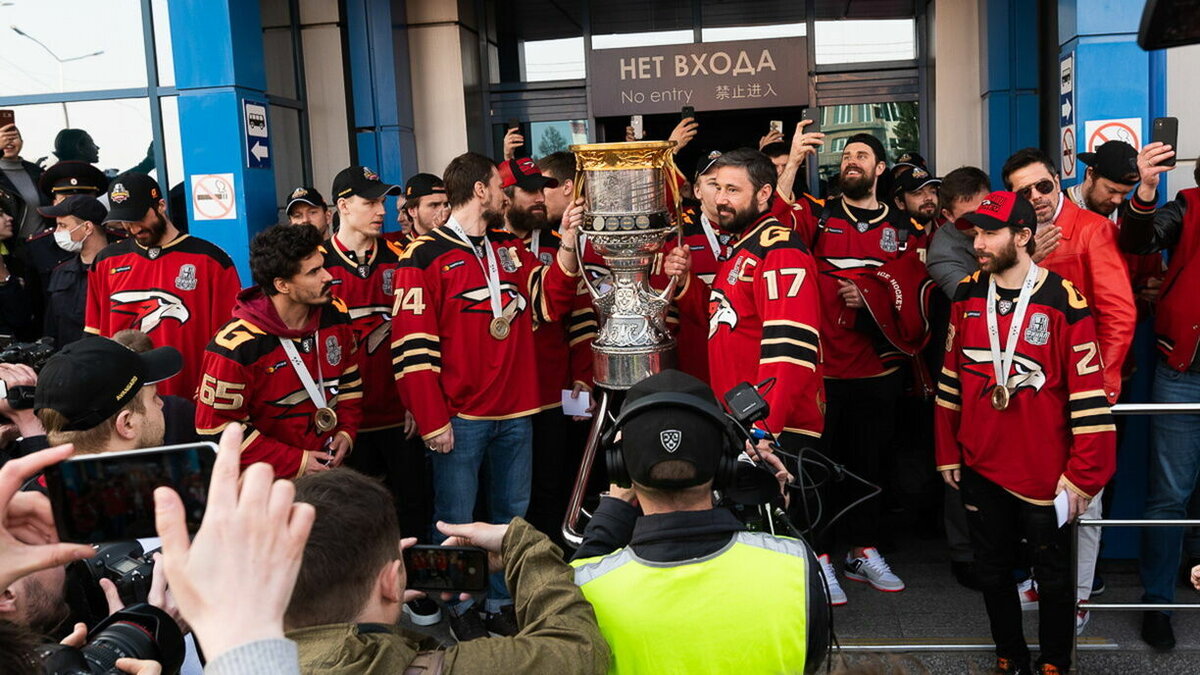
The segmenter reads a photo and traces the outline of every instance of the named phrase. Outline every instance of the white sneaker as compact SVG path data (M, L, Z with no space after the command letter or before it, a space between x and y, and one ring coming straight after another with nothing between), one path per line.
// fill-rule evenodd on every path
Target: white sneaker
M888 592L897 592L905 590L905 583L893 573L883 556L873 546L863 550L863 557L853 557L848 553L845 562L844 573L847 579L868 583L877 590Z
M431 626L440 623L442 617L439 605L431 599L427 598L419 598L404 604L402 611L413 624L421 626Z
M818 557L821 564L822 571L828 591L830 606L836 606L845 605L848 599L837 578L835 571L827 554L823 554Z
M1017 590L1023 611L1036 611L1038 607L1039 594L1035 580L1031 577L1023 581L1018 585Z
M1076 636L1081 635L1083 631L1090 619L1090 612L1086 610L1077 610L1076 615Z

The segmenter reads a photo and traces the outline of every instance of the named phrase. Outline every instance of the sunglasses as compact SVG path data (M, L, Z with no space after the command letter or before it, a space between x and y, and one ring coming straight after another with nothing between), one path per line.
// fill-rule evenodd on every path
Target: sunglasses
M1050 179L1044 179L1034 184L1018 189L1015 193L1027 201L1029 201L1035 189L1041 195L1051 195L1055 187L1054 182Z

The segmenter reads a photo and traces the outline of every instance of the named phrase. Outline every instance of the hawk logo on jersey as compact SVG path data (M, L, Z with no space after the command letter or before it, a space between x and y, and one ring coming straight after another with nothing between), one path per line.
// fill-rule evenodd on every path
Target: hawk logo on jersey
M174 319L185 325L190 318L190 313L180 297L162 290L138 291L124 291L112 294L110 298L111 305L110 309L113 313L129 315L133 317L130 325L145 333L150 333L166 319Z
M1042 365L1029 357L1015 353L1013 360L1013 371L1009 374L1007 385L1014 394L1022 388L1031 388L1036 392L1041 390L1046 383L1046 376ZM996 384L993 362L990 349L963 348L963 355L968 362L962 365L965 371L984 378L986 382L982 390L986 393L990 392L992 386Z
M525 297L521 294L517 285L511 282L500 282L500 291L502 310L503 314L515 320L515 317L526 309L527 303ZM471 303L463 310L469 312L476 312L492 314L490 295L487 286L463 292L456 297Z
M713 289L709 301L709 339L713 337L718 330L721 324L728 325L731 331L736 329L738 322L738 315L722 290Z
M388 344L390 340L390 326L391 307L383 305L368 306L349 309L348 314L354 323L366 317L374 316L378 318L379 322L367 335L364 341L368 354L374 354L381 345Z
M870 258L834 257L825 257L821 259L837 269L844 270L849 270L865 268L873 268L882 266L885 261Z
M660 431L660 442L663 448L669 453L673 453L681 446L682 434L681 430L668 429Z
M177 278L173 281L177 289L185 291L191 291L195 290L197 286L196 269L195 265L189 263L181 266Z

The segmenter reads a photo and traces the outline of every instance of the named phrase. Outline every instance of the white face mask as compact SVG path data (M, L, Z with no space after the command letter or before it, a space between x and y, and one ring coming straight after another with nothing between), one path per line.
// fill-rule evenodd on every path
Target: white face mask
M63 250L70 253L76 253L82 250L83 241L74 241L71 237L72 232L80 226L77 227L70 230L56 230L53 234L56 244Z

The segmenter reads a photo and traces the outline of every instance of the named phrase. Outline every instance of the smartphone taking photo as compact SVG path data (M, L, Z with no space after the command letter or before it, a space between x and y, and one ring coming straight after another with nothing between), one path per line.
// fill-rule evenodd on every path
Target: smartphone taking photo
M165 486L175 489L182 498L189 533L197 532L206 509L207 494L217 450L215 443L201 443L75 456L43 471L60 541L90 544L156 537L153 495L154 488Z
M1178 119L1174 117L1162 117L1153 119L1151 131L1151 142L1160 142L1170 146L1176 150L1176 155L1160 162L1162 166L1175 166L1178 153L1177 145L1178 133Z
M424 591L455 592L477 592L485 590L488 584L488 564L486 551L477 547L458 546L416 545L404 550L404 562L407 579L406 588Z

